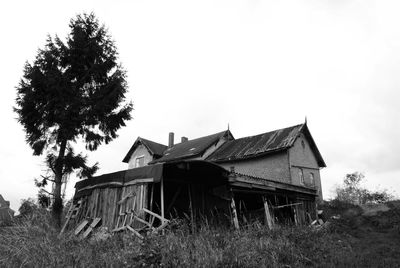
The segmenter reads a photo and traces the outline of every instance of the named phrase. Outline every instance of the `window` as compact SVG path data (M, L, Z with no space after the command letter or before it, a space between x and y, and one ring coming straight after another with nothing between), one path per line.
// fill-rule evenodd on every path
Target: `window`
M135 162L135 167L140 167L144 166L144 156L138 156L140 157L136 157Z
M315 183L314 174L312 173L310 173L310 181L311 185L315 185Z
M305 184L304 179L304 174L302 169L299 169L299 172L300 184L304 184L303 185Z

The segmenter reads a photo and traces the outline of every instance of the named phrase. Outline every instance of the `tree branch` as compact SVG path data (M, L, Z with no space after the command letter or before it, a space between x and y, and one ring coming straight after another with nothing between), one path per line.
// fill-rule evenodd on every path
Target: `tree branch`
M40 190L52 196L55 196L55 194L51 193L44 189L42 189Z
M42 175L39 175L44 179L50 181L54 183L55 183L55 180L51 179L48 177L46 177Z

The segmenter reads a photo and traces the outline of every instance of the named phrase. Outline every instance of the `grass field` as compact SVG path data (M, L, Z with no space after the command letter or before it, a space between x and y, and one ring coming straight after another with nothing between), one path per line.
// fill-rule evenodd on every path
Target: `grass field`
M400 207L390 204L391 210L371 216L360 215L362 211L359 207L345 208L326 207L326 211L332 214L342 214L339 220L331 220L321 227L295 226L280 226L271 231L257 223L244 227L238 232L226 227L215 227L205 226L193 234L184 222L176 221L171 225L164 235L148 236L142 241L128 233L114 235L102 240L93 238L82 241L69 233L58 238L58 231L54 228L47 211L36 211L28 217L6 227L0 227L0 267L11 267L399 267L400 261Z

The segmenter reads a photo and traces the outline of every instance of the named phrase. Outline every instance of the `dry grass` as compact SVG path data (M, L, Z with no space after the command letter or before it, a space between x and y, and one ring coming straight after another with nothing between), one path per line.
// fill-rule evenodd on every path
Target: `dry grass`
M375 248L366 246L362 242L364 238L359 238L346 231L353 227L345 221L333 223L325 228L318 229L307 227L278 227L272 231L267 230L264 226L257 224L248 226L237 232L229 228L215 227L203 227L194 234L190 234L190 228L183 222L176 221L163 236L148 236L142 242L128 233L115 235L106 240L101 241L92 239L86 240L81 240L68 233L59 238L57 230L53 228L48 214L43 211L38 211L10 227L0 227L0 267L161 267L396 267L399 260L387 254L387 250L380 244ZM391 243L391 253L396 253L400 248L395 243ZM382 238L382 243L387 243L388 236ZM358 247L361 243L364 248ZM368 252L368 256L362 252Z

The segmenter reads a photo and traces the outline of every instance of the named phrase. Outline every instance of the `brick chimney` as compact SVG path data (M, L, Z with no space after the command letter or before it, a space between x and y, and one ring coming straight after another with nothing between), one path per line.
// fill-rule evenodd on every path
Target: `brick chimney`
M188 139L187 137L186 137L181 137L181 143L183 143L189 140Z
M174 146L174 134L175 133L171 132L170 131L169 136L168 148L170 148Z

